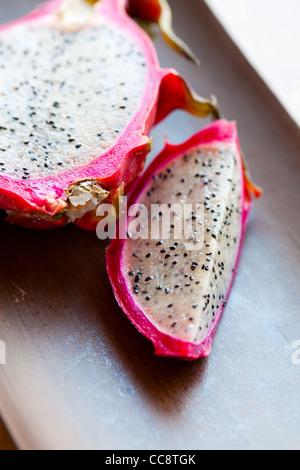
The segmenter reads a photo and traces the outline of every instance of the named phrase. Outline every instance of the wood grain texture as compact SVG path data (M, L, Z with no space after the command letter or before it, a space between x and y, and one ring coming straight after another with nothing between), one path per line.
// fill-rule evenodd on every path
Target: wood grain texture
M189 0L189 8L180 0L172 0L176 30L193 48L202 60L202 69L197 69L172 52L158 39L157 44L162 64L176 66L201 94L207 96L214 92L218 97L226 117L238 120L241 142L256 181L266 189L263 199L256 203L247 232L239 274L229 303L218 331L211 356L194 363L186 363L154 357L152 345L138 333L117 306L106 273L104 255L106 246L92 234L71 226L52 233L29 232L0 222L1 263L0 268L0 339L7 345L7 364L0 367L0 409L14 439L20 449L299 449L300 421L299 395L300 367L292 364L293 342L300 339L299 300L300 258L299 241L300 141L299 130L217 23L202 1ZM183 113L176 113L154 131L155 143L154 154L163 146L163 134L168 134L170 142L178 143L189 136L204 123Z

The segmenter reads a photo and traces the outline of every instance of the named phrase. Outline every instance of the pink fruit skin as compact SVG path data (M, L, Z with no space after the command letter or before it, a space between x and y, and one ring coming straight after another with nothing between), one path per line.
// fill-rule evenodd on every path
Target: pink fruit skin
M194 360L202 357L206 357L210 354L214 336L225 307L220 308L217 314L215 324L208 333L204 342L197 344L181 341L159 331L147 318L137 304L128 289L126 281L122 271L122 255L124 240L114 239L107 251L107 268L116 299L125 313L138 330L154 344L156 355L187 360ZM244 176L242 160L237 132L236 123L220 120L215 122L194 136L184 144L177 146L167 144L165 149L155 160L135 186L128 202L128 208L137 201L141 192L151 179L153 175L158 172L160 167L165 166L168 161L172 160L185 152L202 144L233 144L237 147L240 160L240 166L242 173L242 211L241 219L242 235L231 283L225 299L225 306L228 300L235 278L240 258L245 229L252 205L252 200L247 181Z
M72 183L84 180L97 180L105 190L113 190L125 183L125 187L134 181L143 170L146 157L150 149L149 134L153 125L159 122L169 113L178 107L195 113L186 97L187 89L182 78L173 69L160 69L156 52L150 39L127 14L125 8L127 4L126 0L102 0L101 7L99 13L102 17L114 22L121 28L128 32L141 47L147 63L147 79L142 106L115 145L104 154L95 159L90 163L82 167L50 177L25 180L17 180L0 175L0 208L13 212L8 221L27 227L37 229L51 228L52 221L42 222L39 226L39 220L32 221L29 217L25 218L18 213L41 213L53 217L66 207L66 190ZM0 37L7 29L22 23L34 22L57 11L63 0L53 0L43 5L40 9L17 21L0 27ZM61 225L53 220L53 229ZM168 98L176 93L176 99L172 101Z
M141 17L147 20L154 21L158 21L162 10L158 0L131 0L127 3L129 3L129 11L132 16Z

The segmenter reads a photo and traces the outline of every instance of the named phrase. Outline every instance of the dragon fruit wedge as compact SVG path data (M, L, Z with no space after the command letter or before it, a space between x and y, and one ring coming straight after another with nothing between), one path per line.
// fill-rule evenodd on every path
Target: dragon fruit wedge
M182 108L198 116L217 114L215 104L196 95L173 69L160 69L155 50L148 36L129 16L131 0L101 0L96 5L94 0L52 0L25 18L0 28L0 208L7 211L9 222L32 228L43 229L56 228L71 222L88 229L94 229L97 222L96 208L103 200L115 204L115 198L134 181L141 172L151 145L149 134L152 126L176 108ZM161 5L158 0L140 0L140 4L146 1L147 5ZM170 20L161 20L162 12L156 17L161 23L170 25ZM139 14L132 2L133 13Z
M214 335L229 296L237 270L246 223L252 204L252 195L259 197L260 193L248 180L241 155L235 123L219 119L180 146L167 145L133 189L128 206L136 208L117 232L119 236L113 240L107 252L107 262L108 272L117 301L126 314L139 331L152 341L157 355L190 360L208 356L210 352ZM152 227L175 207L173 218L169 218L171 225L167 226L166 237L159 238ZM184 231L178 224L180 207L188 230ZM139 218L139 228L133 237L132 224L136 223ZM193 210L195 205L203 211Z

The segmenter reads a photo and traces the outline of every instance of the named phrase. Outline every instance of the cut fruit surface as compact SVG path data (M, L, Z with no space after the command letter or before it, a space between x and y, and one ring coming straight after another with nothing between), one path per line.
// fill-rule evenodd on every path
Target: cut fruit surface
M174 70L160 68L155 50L148 36L127 14L125 0L103 0L94 5L81 0L55 0L47 3L40 9L20 20L0 28L0 93L2 105L0 111L0 208L9 211L10 222L39 228L39 220L43 220L43 226L58 226L56 215L60 215L60 221L77 223L82 226L87 213L94 213L95 208L103 199L103 195L115 191L123 185L127 187L142 171L147 154L152 146L149 137L152 126L177 107L185 109L199 116L206 116L215 112L215 104L202 99L193 93ZM86 195L86 187L92 189L82 206L72 204L69 189L75 185ZM91 199L96 203L91 206Z
M137 239L131 232L133 218L129 216L128 223L124 228L128 233L113 241L107 252L108 271L116 298L126 314L140 331L153 342L157 355L193 359L209 355L215 331L227 302L236 272L246 223L252 202L243 170L235 123L217 121L183 145L176 147L168 145L164 151L152 164L134 190L129 205L136 204L140 214L142 207L148 208L140 226L147 230L149 236ZM163 219L170 208L175 210L173 218L166 217L171 223L167 238L153 238L153 226L158 223L157 219ZM183 228L188 227L188 238ZM180 219L186 225L177 225ZM197 204L202 210L195 210Z
M147 72L141 46L125 31L112 22L108 24L100 15L95 16L88 27L76 32L59 29L55 24L52 17L46 17L30 25L22 23L14 28L7 30L0 44L1 96L4 107L1 112L1 128L0 173L15 180L21 179L25 180L58 175L63 172L89 164L97 154L98 158L114 146L140 108L147 80ZM22 64L22 72L20 76L14 72Z

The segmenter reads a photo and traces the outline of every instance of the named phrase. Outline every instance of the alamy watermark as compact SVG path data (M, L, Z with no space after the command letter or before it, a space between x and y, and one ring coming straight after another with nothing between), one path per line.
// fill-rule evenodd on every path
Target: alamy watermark
M295 351L292 356L292 363L295 365L300 365L300 340L298 340L293 342L292 347Z
M6 346L5 342L0 340L0 365L5 365L6 363Z
M133 240L168 240L173 239L185 241L187 250L199 250L203 247L204 243L205 226L204 221L204 204L188 204L184 203L168 204L151 204L150 208L142 204L134 204L128 208L128 202L126 197L121 197L120 204L118 210L113 206L109 204L101 204L97 210L97 216L102 219L98 224L97 229L97 237L102 240L118 238L123 239L131 238ZM117 221L118 219L118 234L116 231ZM212 230L212 237L216 236Z

